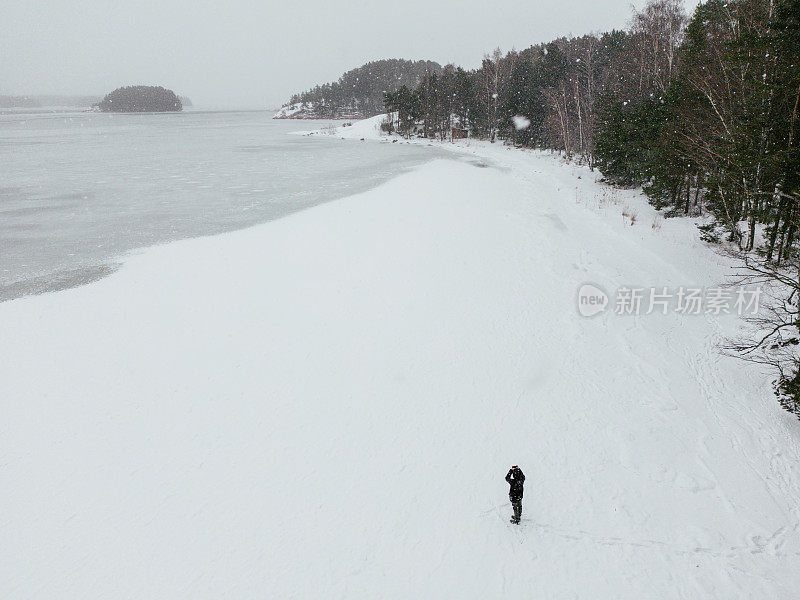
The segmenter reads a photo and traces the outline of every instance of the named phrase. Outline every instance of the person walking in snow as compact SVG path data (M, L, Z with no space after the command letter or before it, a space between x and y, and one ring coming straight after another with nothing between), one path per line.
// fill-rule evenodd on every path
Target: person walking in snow
M511 520L512 523L518 524L521 518L522 508L523 488L525 477L519 466L513 465L504 479L510 484L509 497L513 506L514 515Z

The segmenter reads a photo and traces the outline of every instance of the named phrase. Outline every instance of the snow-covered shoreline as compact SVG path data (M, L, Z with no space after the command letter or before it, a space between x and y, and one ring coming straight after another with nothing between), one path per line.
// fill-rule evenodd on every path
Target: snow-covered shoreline
M0 486L0 520L7 543L0 552L0 595L4 598L330 598L732 598L794 598L800 585L798 510L800 439L796 424L770 397L769 379L748 365L718 355L714 343L737 329L736 317L661 315L580 317L575 303L579 286L714 286L724 279L732 263L703 245L688 220L661 221L638 192L600 187L596 174L541 153L461 140L452 147L475 160L435 160L367 192L234 233L177 242L137 252L112 276L80 288L0 304ZM520 464L527 476L522 526L512 527L504 477L510 464ZM368 120L334 132L356 140L378 137L375 122Z

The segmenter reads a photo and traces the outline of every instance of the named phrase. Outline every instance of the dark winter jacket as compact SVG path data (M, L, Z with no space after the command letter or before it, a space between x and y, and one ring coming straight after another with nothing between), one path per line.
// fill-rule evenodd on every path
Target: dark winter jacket
M518 467L510 469L506 476L506 480L510 485L509 498L510 496L511 501L520 501L523 497L523 488L525 477L522 471Z

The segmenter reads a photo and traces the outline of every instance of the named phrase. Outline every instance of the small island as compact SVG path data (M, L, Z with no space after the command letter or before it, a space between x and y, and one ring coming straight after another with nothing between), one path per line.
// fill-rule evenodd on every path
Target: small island
M119 88L106 95L98 105L99 109L104 112L174 112L181 111L183 107L181 100L173 91L159 86L128 86Z

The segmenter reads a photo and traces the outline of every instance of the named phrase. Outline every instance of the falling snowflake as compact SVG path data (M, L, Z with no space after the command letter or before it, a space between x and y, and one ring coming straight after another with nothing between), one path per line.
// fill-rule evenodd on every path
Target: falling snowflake
M526 117L521 115L515 115L512 119L514 127L518 131L527 129L531 124L530 120Z

